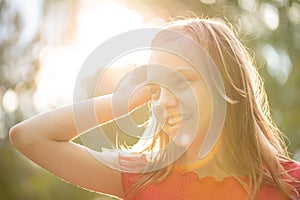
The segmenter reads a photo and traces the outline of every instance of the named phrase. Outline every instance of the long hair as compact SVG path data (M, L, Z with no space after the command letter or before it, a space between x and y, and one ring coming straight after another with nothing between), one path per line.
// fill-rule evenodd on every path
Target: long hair
M224 23L212 20L202 19L197 18L174 21L165 26L165 30L171 30L190 38L205 50L215 63L220 73L223 80L226 93L225 99L227 103L227 108L225 122L223 130L225 134L223 137L224 142L227 146L236 166L245 170L248 180L246 189L250 199L254 199L258 192L262 183L273 185L277 187L287 196L291 198L299 197L297 190L291 185L292 179L282 165L282 160L290 160L285 144L283 135L272 120L270 115L270 111L262 80L258 73L250 53L241 43L237 38L234 31L227 27ZM138 183L135 184L129 192L133 193L155 181L159 181L166 177L172 168L172 165L162 169L145 174ZM163 138L156 138L153 142L159 142L161 147L165 142ZM160 40L161 32L153 40ZM153 147L153 143L146 148L148 149Z

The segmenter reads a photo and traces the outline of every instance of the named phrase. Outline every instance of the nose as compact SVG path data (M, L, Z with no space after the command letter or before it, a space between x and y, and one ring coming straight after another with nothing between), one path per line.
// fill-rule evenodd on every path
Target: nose
M178 101L175 95L169 90L165 88L161 87L160 94L159 98L157 102L162 108L166 109L177 106Z

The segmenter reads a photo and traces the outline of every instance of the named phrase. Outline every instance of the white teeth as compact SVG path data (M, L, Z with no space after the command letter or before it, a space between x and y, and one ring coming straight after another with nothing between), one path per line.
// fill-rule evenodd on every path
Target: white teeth
M174 118L169 118L167 121L168 124L170 125L174 125L178 124L181 120L181 118L179 117L172 117ZM190 116L188 115L184 115L186 116L183 116L182 120L185 120L190 118Z
M172 118L168 119L167 123L168 121L168 125L169 123L171 125L179 122L180 119L177 117L176 118Z

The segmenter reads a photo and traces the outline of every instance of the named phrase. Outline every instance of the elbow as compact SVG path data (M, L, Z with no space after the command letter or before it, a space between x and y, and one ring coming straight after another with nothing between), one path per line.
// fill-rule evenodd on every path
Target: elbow
M20 151L25 147L30 145L32 142L30 138L31 137L26 136L26 132L23 127L19 124L17 124L10 128L9 133L9 138L10 142L14 147Z
M19 129L18 125L14 125L14 126L10 128L9 133L9 139L11 144L15 147L17 147L19 142L20 132L20 127Z

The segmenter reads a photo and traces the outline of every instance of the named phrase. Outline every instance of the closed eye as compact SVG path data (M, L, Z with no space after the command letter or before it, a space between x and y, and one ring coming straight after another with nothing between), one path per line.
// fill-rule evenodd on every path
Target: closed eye
M152 100L156 100L159 99L160 93L160 87L157 85L149 85L151 86L146 86L148 87L148 91L150 92Z
M182 80L182 79L178 81L177 82L176 86L177 88L182 90L183 89L187 88L188 87L194 82L200 79L193 79L189 78L191 79L186 79Z

